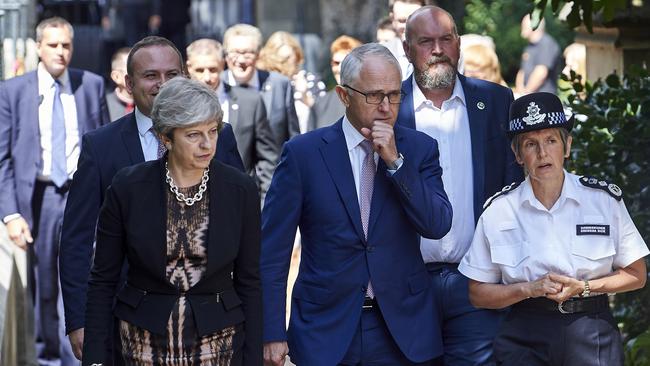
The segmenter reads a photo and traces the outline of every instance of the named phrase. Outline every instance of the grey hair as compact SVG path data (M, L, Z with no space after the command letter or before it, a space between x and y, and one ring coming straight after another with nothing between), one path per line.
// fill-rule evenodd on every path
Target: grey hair
M154 101L151 114L154 132L171 138L174 129L194 126L208 121L217 120L219 131L223 125L223 113L221 108L221 104L215 92L203 83L182 77L176 77L164 83Z
M521 159L520 152L521 154L521 146L522 138L524 133L514 135L511 143L514 154L516 157ZM569 131L565 128L561 127L555 127L559 132L563 148L563 151L566 155L567 149L567 142L570 135Z
M398 61L386 47L378 43L367 43L353 49L344 59L341 65L341 73L340 75L341 85L352 84L358 79L364 61L370 57L378 57L395 66L400 74L400 81L401 79L401 68Z
M440 7L432 5L427 5L429 6L424 6L416 10L408 17L405 28L405 38L406 42L410 44L411 41L409 36L412 31L412 19L421 13L428 11L435 12L441 12L448 16L451 21L453 26L452 29L452 35L456 38L460 37L459 36L456 23L451 13Z
M220 64L224 59L223 54L223 47L218 41L211 39L206 38L202 38L195 41L190 44L186 49L187 58L188 60L192 57L202 55L212 56L216 57Z
M248 24L237 24L230 27L225 31L223 39L223 46L227 53L231 50L231 38L237 36L243 36L252 37L256 44L256 51L259 52L262 46L262 34L260 30L256 27Z
M74 30L72 26L68 21L61 17L55 17L48 18L43 20L37 25L36 30L36 43L41 42L45 28L67 28L70 35L71 39L74 39Z

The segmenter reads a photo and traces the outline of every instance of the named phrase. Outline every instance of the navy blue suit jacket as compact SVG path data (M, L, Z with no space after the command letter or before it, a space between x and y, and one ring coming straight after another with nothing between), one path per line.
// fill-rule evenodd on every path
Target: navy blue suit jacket
M504 131L505 124L508 120L510 104L513 100L513 95L510 89L491 82L466 77L458 74L465 95L470 131L473 168L474 212L474 219L476 223L483 210L483 205L487 199L506 185L516 181L523 181L523 171L516 161ZM403 126L416 129L413 100L413 75L402 82L403 100L400 107L397 123Z
M78 166L69 193L64 216L59 256L59 267L67 333L76 329L84 327L84 319L88 278L92 261L96 224L105 193L115 174L122 168L144 162L144 157L139 137L134 113L130 113L104 127L84 135ZM244 172L244 169L230 125L226 124L219 136L215 158Z
M404 157L404 164L391 176L380 158L374 184L367 241L363 232L356 190L341 120L335 124L295 137L286 143L267 195L262 217L262 239L261 270L264 311L264 342L288 340L291 358L297 365L338 365L347 350L359 324L367 283L371 280L379 307L392 335L402 352L413 362L422 362L442 354L439 322L435 308L431 283L420 253L420 235L429 238L442 238L451 227L452 210L442 184L436 141L420 132L398 126L394 128L397 147ZM287 275L297 226L302 235L302 252L299 274L293 290L292 309L288 335L285 329L285 306Z
M35 181L41 166L40 132L38 111L40 102L37 72L33 71L21 76L10 79L0 84L0 219L10 214L20 213L30 226L33 227L32 199ZM79 139L86 133L110 122L105 97L103 80L99 76L87 71L69 68L68 72L71 88L74 95L78 121Z

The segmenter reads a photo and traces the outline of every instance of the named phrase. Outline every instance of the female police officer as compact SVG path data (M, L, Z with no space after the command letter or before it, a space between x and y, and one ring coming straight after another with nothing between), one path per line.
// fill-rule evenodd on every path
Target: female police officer
M569 155L572 138L569 134L574 121L566 119L559 99L551 93L532 93L512 103L507 129L517 161L527 170L527 177L524 182L507 186L486 203L486 209L479 220L471 247L458 269L470 279L470 298L474 306L497 309L512 306L495 341L494 351L498 365L622 365L623 355L620 335L609 308L607 294L628 291L643 287L646 279L646 267L643 257L649 253L647 246L634 225L621 198L623 193L617 186L598 179L573 175L563 169L563 162Z

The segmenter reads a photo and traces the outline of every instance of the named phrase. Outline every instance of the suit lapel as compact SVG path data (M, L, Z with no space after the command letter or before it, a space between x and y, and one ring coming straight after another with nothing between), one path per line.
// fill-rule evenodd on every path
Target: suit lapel
M403 99L399 109L397 123L401 125L412 129L416 128L414 112L412 81L413 83L413 75L412 75L402 83L402 87L401 91L403 95Z
M325 143L320 149L322 157L335 184L341 200L345 207L348 215L358 236L364 240L364 235L361 223L360 212L356 190L346 143L342 128L342 118L336 124L327 128L329 129L323 137Z
M86 132L88 132L87 123L90 122L85 112L87 111L87 101L82 86L82 72L77 72L79 71L73 69L69 69L69 77L71 90L74 96L77 119L79 138L81 139Z
M388 174L386 165L380 157L377 166L377 173L374 180L373 196L372 198L368 232L371 233L381 213L384 204L387 199L386 197L390 189L391 184L386 174ZM399 152L402 142L402 137L399 133L399 126L395 126L394 130L395 134L396 144Z
M258 74L259 88L260 91L264 91L268 89L270 90L270 88L266 87L265 84L270 75L270 72L262 70L257 70Z
M236 200L239 195L231 190L229 185L225 184L220 173L222 167L213 161L210 168L209 191L210 202L209 205L210 218L206 240L207 244L207 266L205 278L223 265L223 259L224 250L220 249L219 246L229 242L224 236L229 232L226 228L234 228L238 226L233 218L241 216L232 211L232 207L237 207Z
M135 164L139 163L144 162L144 156L141 145L136 121L135 112L132 112L127 118L127 120L121 130L121 136L126 150L130 160L131 164Z
M151 231L150 250L151 268L154 273L158 273L161 278L166 278L167 228L167 223L168 209L167 204L164 159L156 161L155 168L157 169L152 169L151 183L146 191L141 193L142 204L151 207L159 207L163 209L157 209L149 210L147 216L146 220L150 220L152 228L161 228Z
M272 83L268 80L270 73L262 70L258 70L258 75L260 92L262 96L265 106L268 118L270 118L273 108L273 103Z
M37 72L33 72L29 78L27 88L24 93L25 97L25 102L24 106L21 106L21 110L27 118L25 125L28 126L28 130L33 133L26 135L37 136L35 140L39 147L38 154L38 163L41 159L40 142L39 109L40 105L42 102L42 97L39 93ZM21 119L21 128L25 128L22 126L23 121Z
M487 116L490 111L491 106L487 104L486 99L481 99L480 96L472 82L462 75L459 75L459 79L463 88L467 105L467 109L470 131L472 155L473 167L473 184L474 196L473 202L482 202L484 195L485 159L484 148L486 137ZM480 213L475 211L475 218L477 218ZM482 105L482 109L478 108Z
M238 129L238 121L239 107L237 93L229 86L225 89L228 96L229 101L228 105L229 110L228 121L225 121L231 124L233 129Z

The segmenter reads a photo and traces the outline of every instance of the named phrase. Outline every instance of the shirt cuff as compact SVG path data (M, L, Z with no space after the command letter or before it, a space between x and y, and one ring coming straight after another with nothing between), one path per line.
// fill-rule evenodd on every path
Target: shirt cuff
M388 169L387 167L387 171L391 176L393 175L401 168L403 164L403 160L401 158L399 161L398 159L397 168L395 169Z
M2 221L3 221L4 224L6 224L11 221L21 217L21 214L17 213L13 213L15 214L11 214L4 217Z

